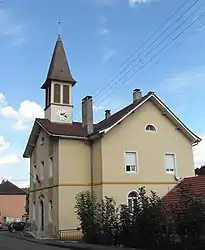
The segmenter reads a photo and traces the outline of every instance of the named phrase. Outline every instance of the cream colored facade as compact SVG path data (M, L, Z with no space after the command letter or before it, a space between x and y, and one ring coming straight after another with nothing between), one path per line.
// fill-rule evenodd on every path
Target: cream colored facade
M136 190L140 187L145 186L148 192L152 190L162 197L177 184L175 177L175 173L166 173L165 169L164 154L168 152L174 153L176 157L176 170L180 178L194 176L194 165L192 147L191 143L170 121L167 117L162 115L158 108L152 102L148 102L140 107L138 111L132 114L102 137L95 140L93 146L93 184L94 190L98 198L101 199L105 196L112 196L116 200L117 204L127 203L127 198L130 191ZM45 211L49 211L49 200L52 200L52 221L49 221L49 214L45 212L45 235L51 235L56 234L59 229L72 229L79 226L74 210L76 194L82 191L91 189L91 161L90 146L86 140L62 139L64 138L53 139L45 132L41 130L31 158L31 172L35 171L34 165L40 166L41 162L44 161L44 178L41 184L33 183L33 178L31 175L31 184L30 203L31 219L35 213L36 223L40 223L39 218L40 212L38 204L40 199L44 199ZM126 173L125 168L125 151L137 151L137 173ZM49 177L49 157L53 155L53 177ZM149 132L145 131L146 124L154 124L158 132ZM34 200L36 204L36 211L32 211ZM41 144L42 135L45 143Z
M30 170L31 174L30 185L30 219L36 223L39 236L49 236L56 235L58 230L69 229L74 229L78 227L79 223L75 214L75 197L79 192L93 189L99 200L106 196L112 196L118 204L128 203L128 194L132 191L137 191L140 187L144 186L149 193L151 190L156 191L161 198L177 184L180 178L194 176L193 144L201 140L184 126L157 98L152 92L147 97L139 101L139 105L134 105L130 112L124 115L120 120L96 133L89 137L83 136L70 135L66 132L65 125L68 130L75 125L68 119L62 127L64 134L57 134L56 123L52 125L52 118L47 117L46 123L44 124L37 120L34 125L23 157L30 157ZM126 171L126 163L125 156L126 152L135 152L136 158L135 171L131 172ZM174 154L174 172L167 172L165 165L165 153ZM153 125L156 131L148 131L145 129L147 125ZM49 107L51 113L55 111L57 104L53 103ZM85 112L83 120L87 116L90 123L92 115ZM50 124L56 128L52 130L49 126L48 129L45 124ZM83 106L82 110L83 112L87 109ZM36 180L36 173L40 181Z

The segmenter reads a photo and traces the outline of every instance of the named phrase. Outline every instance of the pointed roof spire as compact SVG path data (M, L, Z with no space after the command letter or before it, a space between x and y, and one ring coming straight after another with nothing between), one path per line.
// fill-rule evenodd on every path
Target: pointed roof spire
M43 84L41 88L45 90L50 83L52 79L53 80L70 83L73 85L76 83L71 74L67 60L64 48L63 43L60 36L60 30L58 33L58 37L54 50L51 61L49 69L45 83Z

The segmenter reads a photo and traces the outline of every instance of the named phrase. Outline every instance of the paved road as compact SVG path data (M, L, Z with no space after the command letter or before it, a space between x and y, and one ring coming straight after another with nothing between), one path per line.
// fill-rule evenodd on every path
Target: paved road
M61 250L64 248L61 248L49 246L39 244L14 238L15 237L10 236L6 233L2 232L0 232L0 250L37 250L35 249L42 250Z

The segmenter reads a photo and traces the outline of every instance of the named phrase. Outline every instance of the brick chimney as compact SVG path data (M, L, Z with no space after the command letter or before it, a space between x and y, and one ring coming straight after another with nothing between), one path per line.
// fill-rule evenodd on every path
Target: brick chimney
M133 92L133 102L138 101L140 101L142 97L142 93L140 89L135 89Z
M86 97L82 99L82 125L84 128L86 132L86 134L92 134L93 132L93 105L92 96L86 96Z
M111 115L111 110L105 110L105 119L108 119Z

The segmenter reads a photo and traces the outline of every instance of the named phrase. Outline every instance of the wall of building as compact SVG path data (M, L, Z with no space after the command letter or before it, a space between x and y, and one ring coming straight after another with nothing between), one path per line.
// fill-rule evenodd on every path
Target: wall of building
M160 196L164 195L177 183L173 173L169 174L165 172L164 154L168 152L176 154L176 161L178 176L183 177L194 176L194 167L192 147L190 141L168 120L166 116L162 116L161 112L151 102L147 102L136 111L105 135L102 139L102 156L103 196L112 194L117 200L117 202L126 202L128 190L135 190L141 186L146 186L148 190L152 189L157 192ZM126 173L125 168L125 150L130 151L137 151L138 157L138 162L137 166L138 170L136 173ZM158 132L145 132L145 126L148 124L152 124L156 126Z
M77 219L74 208L76 203L75 197L79 192L91 189L90 185L91 181L90 155L90 147L85 141L81 140L70 140L60 139L59 144L59 228L62 229L76 228L78 225Z
M27 195L0 195L0 221L3 222L4 222L4 217L10 217L14 219L21 218L25 214L26 196Z
M29 218L35 222L37 226L39 235L41 234L40 229L40 210L39 212L40 200L42 199L44 203L44 212L45 210L44 219L45 229L44 235L50 235L55 234L58 230L58 224L59 202L58 196L59 194L57 186L58 184L58 176L59 172L58 171L59 163L58 156L59 158L58 151L58 139L50 137L48 135L45 131L41 130L30 160L30 170L31 174L30 179L30 188L29 205L30 211ZM39 182L35 181L34 174L36 171L39 176L39 167L42 161L44 161L44 169L43 174L44 178ZM51 177L49 177L49 160L50 156L53 156L53 173ZM51 199L53 207L52 210L52 216L53 218L51 222L49 219L48 213L49 207L49 202ZM44 137L44 144L41 143L42 137ZM34 165L38 165L35 170ZM35 206L33 205L35 201Z

